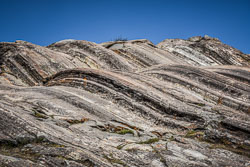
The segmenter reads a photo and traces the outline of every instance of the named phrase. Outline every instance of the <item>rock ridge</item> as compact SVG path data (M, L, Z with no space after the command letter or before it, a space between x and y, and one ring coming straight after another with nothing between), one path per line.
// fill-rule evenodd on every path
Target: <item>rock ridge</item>
M16 167L20 166L43 167L69 166L74 167L136 167L142 166L149 167L194 166L209 167L232 166L243 167L250 166L250 56L234 48L223 43L219 39L207 36L194 36L186 40L180 39L167 39L156 45L145 39L122 41L112 41L99 44L83 40L62 40L45 47L39 46L25 41L7 42L0 42L0 166Z

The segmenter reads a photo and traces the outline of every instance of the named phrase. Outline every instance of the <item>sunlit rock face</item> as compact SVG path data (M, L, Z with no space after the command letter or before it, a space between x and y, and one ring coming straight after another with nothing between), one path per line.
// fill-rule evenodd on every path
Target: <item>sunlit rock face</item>
M188 40L178 39L167 39L159 43L157 46L162 49L170 52L174 54L185 62L187 62L192 65L197 66L223 65L242 65L244 66L249 65L249 55L244 54L238 50L227 45L222 43L219 39L210 37L206 35L204 37L198 36L189 38Z
M228 166L246 167L250 165L250 57L236 49L224 44L218 39L207 36L203 37L192 37L187 40L179 39L167 39L156 45L147 40L113 41L100 44L79 40L63 40L44 47L21 41L0 43L0 166L18 167L23 166L74 166L103 167L107 166L128 167L144 166L153 167L176 166L180 167L193 166L215 167Z

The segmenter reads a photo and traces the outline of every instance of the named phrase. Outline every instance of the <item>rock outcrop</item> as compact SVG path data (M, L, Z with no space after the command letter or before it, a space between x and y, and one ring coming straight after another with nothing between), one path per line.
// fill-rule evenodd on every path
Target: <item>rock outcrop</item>
M192 37L187 40L179 39L167 39L161 42L157 45L158 47L168 51L183 59L183 61L195 66L199 66L220 65L249 65L249 61L250 61L249 55L244 54L238 50L227 45L222 43L219 39L210 37L206 35L203 37L198 36L196 37Z
M175 39L168 39L156 45L147 40L117 41L98 44L92 42L75 40L65 40L43 47L22 41L12 43L0 42L0 166L14 167L19 166L87 166L91 167L98 166L102 167L109 166L127 167L138 166L159 167L170 166L234 166L241 167L250 166L250 56L222 43L217 39L206 36L204 37L193 37L187 40Z

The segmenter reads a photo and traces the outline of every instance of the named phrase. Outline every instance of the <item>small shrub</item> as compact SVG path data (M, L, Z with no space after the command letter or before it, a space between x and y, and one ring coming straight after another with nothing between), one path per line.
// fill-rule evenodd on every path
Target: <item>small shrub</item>
M113 40L115 41L128 41L128 39L126 38L120 37L118 37Z

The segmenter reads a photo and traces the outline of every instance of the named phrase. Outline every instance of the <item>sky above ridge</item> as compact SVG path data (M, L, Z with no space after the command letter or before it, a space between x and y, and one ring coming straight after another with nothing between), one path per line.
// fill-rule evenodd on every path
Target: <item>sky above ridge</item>
M192 36L202 36L207 35L218 38L223 42L236 48L246 53L250 54L250 0L0 0L0 41L6 41L25 40L40 45L45 46L57 41L65 39L69 39L86 40L98 43L114 40L119 37L130 39L147 39L156 44L167 38L181 38L186 39Z

